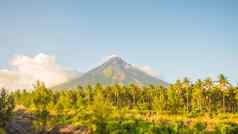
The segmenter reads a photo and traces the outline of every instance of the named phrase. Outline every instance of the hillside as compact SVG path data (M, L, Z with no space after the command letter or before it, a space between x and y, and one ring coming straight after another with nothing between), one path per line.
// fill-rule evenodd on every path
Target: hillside
M101 65L90 71L81 76L81 77L68 82L57 86L54 88L71 88L75 87L79 85L94 85L98 83L105 84L103 85L108 85L116 83L128 84L133 83L141 85L148 84L152 84L161 85L165 86L169 84L159 79L149 75L141 70L126 62L121 58L119 57L113 57Z

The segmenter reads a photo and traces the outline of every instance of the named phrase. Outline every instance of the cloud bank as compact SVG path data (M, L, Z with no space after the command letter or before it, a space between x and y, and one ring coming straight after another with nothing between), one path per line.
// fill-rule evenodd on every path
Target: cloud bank
M13 69L0 69L0 88L6 88L11 90L22 89L32 89L34 83L38 80L45 82L45 84L49 87L55 86L73 79L77 77L79 77L79 73L75 71L67 69L63 66L56 63L56 58L53 56L48 55L43 53L41 53L32 57L23 55L17 55L13 57L10 61L10 65L11 65ZM158 71L157 71L146 65L133 65L133 66L150 75L158 78L159 74ZM107 57L103 58L101 62L104 62L110 59L116 57L120 57L116 55L112 55Z
M50 87L60 84L76 77L72 70L64 69L66 68L56 63L56 60L54 56L52 56L45 54L41 53L37 55L33 57L32 57L21 55L14 56L10 63L14 68L15 69L0 69L0 87L2 87L10 89L28 89L32 88L32 84L36 82L35 81L39 80L44 81L47 86Z

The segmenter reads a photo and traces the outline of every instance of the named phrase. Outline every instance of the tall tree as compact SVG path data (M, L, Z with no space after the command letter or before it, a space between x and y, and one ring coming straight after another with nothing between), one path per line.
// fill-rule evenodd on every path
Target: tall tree
M1 89L0 92L0 128L3 127L5 127L7 122L10 121L13 115L13 111L15 106L14 100L12 96L8 95L5 89Z
M181 103L180 90L179 92L180 88L179 86L178 86L180 82L181 81L177 81L177 86L175 85L170 85L168 88L168 95L169 109L173 114L177 114L181 108Z
M207 78L204 82L204 85L203 85L206 92L206 100L208 101L207 106L207 110L210 114L212 110L211 108L212 104L212 100L213 94L212 96L212 91L214 84L213 86L213 82L211 78Z
M42 134L46 133L47 127L47 125L49 117L48 105L50 104L51 98L51 91L47 89L44 83L40 81L37 81L36 85L34 85L34 89L35 89L33 98L33 102L36 109L38 120L36 123L37 125L36 127L40 129L37 129L38 133L42 133Z
M192 87L191 87L189 79L186 77L185 77L183 81L182 89L184 97L184 104L186 104L186 112L191 112L192 100Z
M227 78L222 74L221 73L218 77L219 81L218 79L219 85L219 87L222 92L222 109L223 107L222 111L225 112L226 112L226 108L225 105L226 101L225 103L226 99L225 101L226 96L225 98L225 92L229 87L230 84Z

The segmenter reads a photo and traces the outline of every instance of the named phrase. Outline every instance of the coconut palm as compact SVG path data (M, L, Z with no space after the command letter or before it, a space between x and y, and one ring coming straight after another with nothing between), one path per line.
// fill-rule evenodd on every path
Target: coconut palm
M229 88L230 84L227 78L222 74L221 73L218 77L218 85L220 89L222 92L222 111L225 112L226 111L225 102L226 104L225 100L226 102L225 98L225 94L226 96L225 91Z

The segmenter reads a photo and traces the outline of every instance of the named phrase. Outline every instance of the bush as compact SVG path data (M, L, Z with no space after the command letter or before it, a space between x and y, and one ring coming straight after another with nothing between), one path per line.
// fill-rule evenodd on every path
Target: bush
M216 132L220 134L237 134L238 130L238 124L232 123L223 123L219 125L216 127Z
M123 133L128 134L136 134L136 124L134 120L126 120L128 121L123 121L122 123L122 127Z
M2 128L0 128L0 134L6 134L6 131Z
M148 134L152 134L153 132L154 125L151 123L149 123L141 121L142 122L139 122L136 129L137 129L138 134L146 134L144 133Z
M175 132L172 126L173 125L165 124L167 123L162 123L157 127L153 128L153 132L156 134L175 134Z
M118 134L122 133L121 126L120 122L116 121L109 121L107 125L107 132L111 134Z
M177 122L174 129L176 134L190 134L194 132L194 130L186 126L183 121L178 121L180 122Z
M7 122L10 121L13 115L13 111L15 106L14 104L14 100L12 96L10 96L7 94L5 89L2 89L0 92L0 127L4 127L3 128L5 127Z
M124 120L122 121L109 121L107 124L107 133L110 134L153 134L153 127L152 123L148 123L143 121L137 120Z
M203 134L208 133L207 126L207 124L201 122L197 122L199 123L196 123L194 127L196 131L194 132L197 134Z

